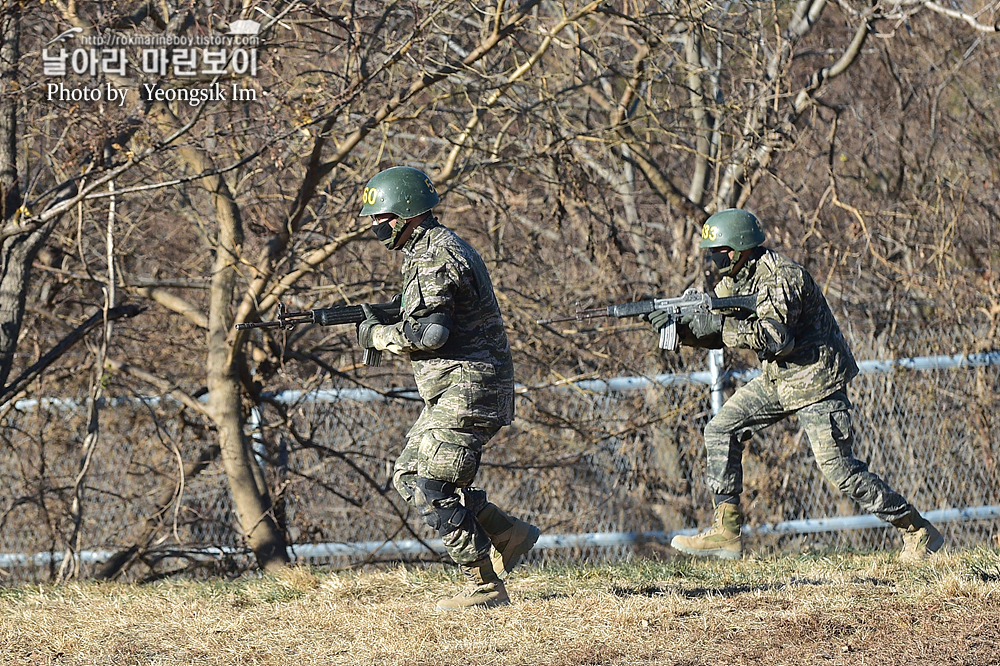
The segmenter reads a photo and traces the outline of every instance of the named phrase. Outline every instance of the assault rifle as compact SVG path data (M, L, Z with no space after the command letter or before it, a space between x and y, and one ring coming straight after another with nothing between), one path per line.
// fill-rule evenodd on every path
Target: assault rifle
M647 315L655 310L663 310L673 315L660 330L659 348L672 351L677 349L679 342L677 325L681 317L723 309L738 309L752 311L756 308L757 294L740 296L718 297L688 288L679 298L651 299L592 309L578 310L574 315L536 320L536 324L542 325L557 322L588 319L598 317L610 317L623 318Z
M348 305L297 312L288 312L282 302L277 305L276 319L269 321L252 322L236 324L235 328L239 330L258 328L278 328L286 330L294 329L298 324L318 324L322 326L329 326L347 324L360 324L366 317L361 305ZM396 323L401 320L401 299L398 295L390 302L369 305L382 324ZM381 365L383 351L365 347L363 355L363 364L376 367Z

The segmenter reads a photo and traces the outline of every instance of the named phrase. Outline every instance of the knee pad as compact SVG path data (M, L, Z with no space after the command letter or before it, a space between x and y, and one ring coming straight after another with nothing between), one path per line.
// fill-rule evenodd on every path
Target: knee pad
M427 525L439 533L443 537L461 528L472 531L474 520L474 515L466 507L462 505L454 484L417 476L414 486L416 504L422 518Z
M429 503L434 504L450 498L457 498L457 488L454 483L418 476L415 481L415 486L419 488L423 495Z

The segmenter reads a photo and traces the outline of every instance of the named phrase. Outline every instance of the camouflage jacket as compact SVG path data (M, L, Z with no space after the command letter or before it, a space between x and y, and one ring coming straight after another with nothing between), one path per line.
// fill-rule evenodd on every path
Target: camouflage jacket
M843 388L859 371L854 358L821 290L804 267L769 249L760 248L735 277L725 277L716 288L717 295L742 295L758 293L756 312L747 318L726 317L723 324L722 339L725 346L751 349L759 354L764 376L775 382L782 407L792 410L812 404Z
M503 426L513 420L513 364L508 341L490 277L482 259L474 249L432 216L416 227L404 246L402 321L396 324L376 327L373 332L374 347L398 354L409 354L418 390L427 405L435 408L435 427L450 428ZM419 349L404 333L404 325L433 314L446 314L450 321L448 338L442 347L432 350Z

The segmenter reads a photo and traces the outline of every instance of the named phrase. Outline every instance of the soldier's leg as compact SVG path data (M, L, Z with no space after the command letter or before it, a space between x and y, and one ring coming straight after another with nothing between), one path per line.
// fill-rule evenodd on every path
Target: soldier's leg
M707 484L714 494L715 509L712 526L695 536L678 535L672 539L671 546L682 552L697 556L711 556L727 559L739 559L742 555L741 530L743 519L739 506L739 497L743 489L742 456L745 444L755 433L788 415L780 405L772 384L765 377L758 377L735 392L706 426L704 433L707 456Z
M789 412L781 407L773 384L761 375L737 390L705 427L704 434L707 459L707 483L719 501L724 496L735 496L737 500L743 489L743 475L742 458L746 442L756 433L788 416Z
M540 531L537 527L510 515L488 500L485 490L473 487L461 489L464 505L474 513L493 544L495 551L494 567L499 577L506 579L518 565L525 554L530 551L540 536Z
M400 496L411 506L416 507L414 497L417 474L417 461L419 438L415 439L408 439L403 450L395 462L393 473L393 484Z
M863 509L890 523L900 520L910 512L910 504L877 475L870 471L866 463L853 456L853 434L850 413L851 404L845 393L838 392L821 401L803 408L798 413L799 421L807 436L820 470L839 490L859 503Z
M481 453L482 439L455 430L431 429L421 434L417 444L416 472L414 499L417 508L425 522L439 533L450 556L460 565L468 565L489 556L491 543L489 538L472 511L463 504L460 489L472 483L478 470Z
M434 422L434 406L426 405L415 423L406 434L407 439L403 450L395 461L393 473L393 485L407 504L416 508L414 497L415 485L417 474L417 463L420 439Z
M862 508L901 530L905 542L900 558L912 560L923 559L943 546L943 538L934 526L921 516L918 511L880 477L869 470L868 465L853 456L853 432L850 415L851 403L844 392L838 392L824 400L804 408L798 414L800 423L805 431L820 469L826 477L844 493L859 503Z
M472 607L490 607L510 603L501 577L497 572L499 556L473 510L464 504L461 489L473 483L479 464L482 446L496 430L485 432L481 429L432 429L423 433L419 439L414 497L416 505L426 523L438 532L449 555L459 564L469 583L458 595L438 602L437 608L441 610L456 610Z
M473 487L457 489L462 503L476 518L506 566L497 567L497 573L503 579L518 565L520 557L531 549L540 534L538 528L508 514L495 505L488 501L485 490ZM397 464L393 482L398 492L410 505L416 507L414 496L416 479L416 459L414 455L411 471L406 464Z
M514 519L505 514L489 501L485 490L472 486L471 483L459 489L463 503L475 516L491 540L495 545L497 536L510 528L513 524ZM479 441L474 445L479 451L498 432L499 428L479 428L475 429L468 429L470 435L478 435Z

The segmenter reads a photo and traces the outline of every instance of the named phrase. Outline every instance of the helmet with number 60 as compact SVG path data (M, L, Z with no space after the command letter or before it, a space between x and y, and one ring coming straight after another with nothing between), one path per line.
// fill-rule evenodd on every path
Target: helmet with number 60
M739 251L755 248L764 242L765 236L761 229L758 219L752 214L742 209L728 209L716 213L707 219L703 227L700 248L705 249L721 248L726 247Z
M390 213L404 219L413 218L432 209L440 200L432 182L426 174L416 168L405 166L396 166L380 172L369 180L363 192L363 206L359 216L369 216Z

